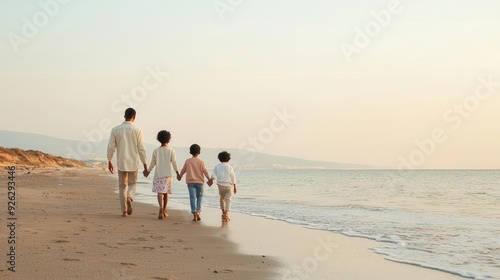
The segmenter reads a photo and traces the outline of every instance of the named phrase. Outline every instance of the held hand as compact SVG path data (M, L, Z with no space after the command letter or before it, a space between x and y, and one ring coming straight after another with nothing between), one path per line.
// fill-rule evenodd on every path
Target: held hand
M177 175L177 180L180 181L181 181L182 177L179 175Z
M213 179L209 179L207 182L207 184L210 188L213 184Z
M114 172L114 167L111 161L109 161L108 164L108 169L112 175L113 173L114 175L113 170Z
M147 178L150 173L148 170L144 170L143 173L144 177L146 177Z

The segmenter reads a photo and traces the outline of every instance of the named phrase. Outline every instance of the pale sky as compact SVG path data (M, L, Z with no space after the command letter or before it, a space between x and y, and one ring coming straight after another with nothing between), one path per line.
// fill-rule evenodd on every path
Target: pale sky
M0 0L0 94L3 119L0 129L41 134L60 138L86 141L109 137L108 127L123 122L123 108L132 105L138 112L136 124L142 128L146 142L156 144L155 136L160 129L172 131L172 146L186 147L197 142L201 147L254 149L266 153L310 159L398 168L404 161L416 168L500 168L500 16L500 1L445 0L425 1L242 0L108 1L84 0Z

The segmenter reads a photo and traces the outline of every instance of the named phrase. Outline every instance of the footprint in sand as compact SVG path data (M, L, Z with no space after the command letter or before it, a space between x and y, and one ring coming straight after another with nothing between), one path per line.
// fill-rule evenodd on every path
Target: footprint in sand
M144 249L154 250L156 248L154 247L141 247Z
M132 238L129 240L140 241L146 241L146 239L142 237L138 237L140 238Z
M78 259L76 259L64 258L63 261L81 261Z
M233 271L229 269L225 269L223 270L219 270L221 271L215 270L212 272L216 273L233 273Z
M178 278L174 276L169 276L165 278L161 277L153 277L150 279L165 280L178 280Z
M137 265L133 263L128 263L122 262L119 264L126 266L137 266Z

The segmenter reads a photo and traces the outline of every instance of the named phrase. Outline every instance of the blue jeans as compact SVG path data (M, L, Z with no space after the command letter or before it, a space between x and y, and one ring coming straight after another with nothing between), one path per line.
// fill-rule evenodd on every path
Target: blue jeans
M203 194L203 184L199 183L190 183L189 182L188 187L190 198L191 213L193 214L197 212L197 211L201 211L201 205Z

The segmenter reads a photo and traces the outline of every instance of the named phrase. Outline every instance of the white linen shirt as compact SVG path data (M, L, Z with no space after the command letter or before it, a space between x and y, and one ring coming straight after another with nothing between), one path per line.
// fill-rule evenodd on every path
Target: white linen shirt
M211 178L213 179L217 178L217 185L222 186L227 186L231 187L235 185L236 183L236 179L233 168L227 163L218 163L214 168L213 173Z
M107 157L108 161L112 161L115 150L117 151L117 169L120 171L133 172L138 170L138 163L139 158L143 164L147 164L147 160L142 131L130 121L126 121L111 130L111 135L108 143L107 152Z
M172 169L178 172L178 166L176 161L176 157L175 150L168 146L163 146L158 148L153 151L152 156L151 162L148 171L151 172L156 165L154 179L165 177L167 176L170 177L173 175Z

